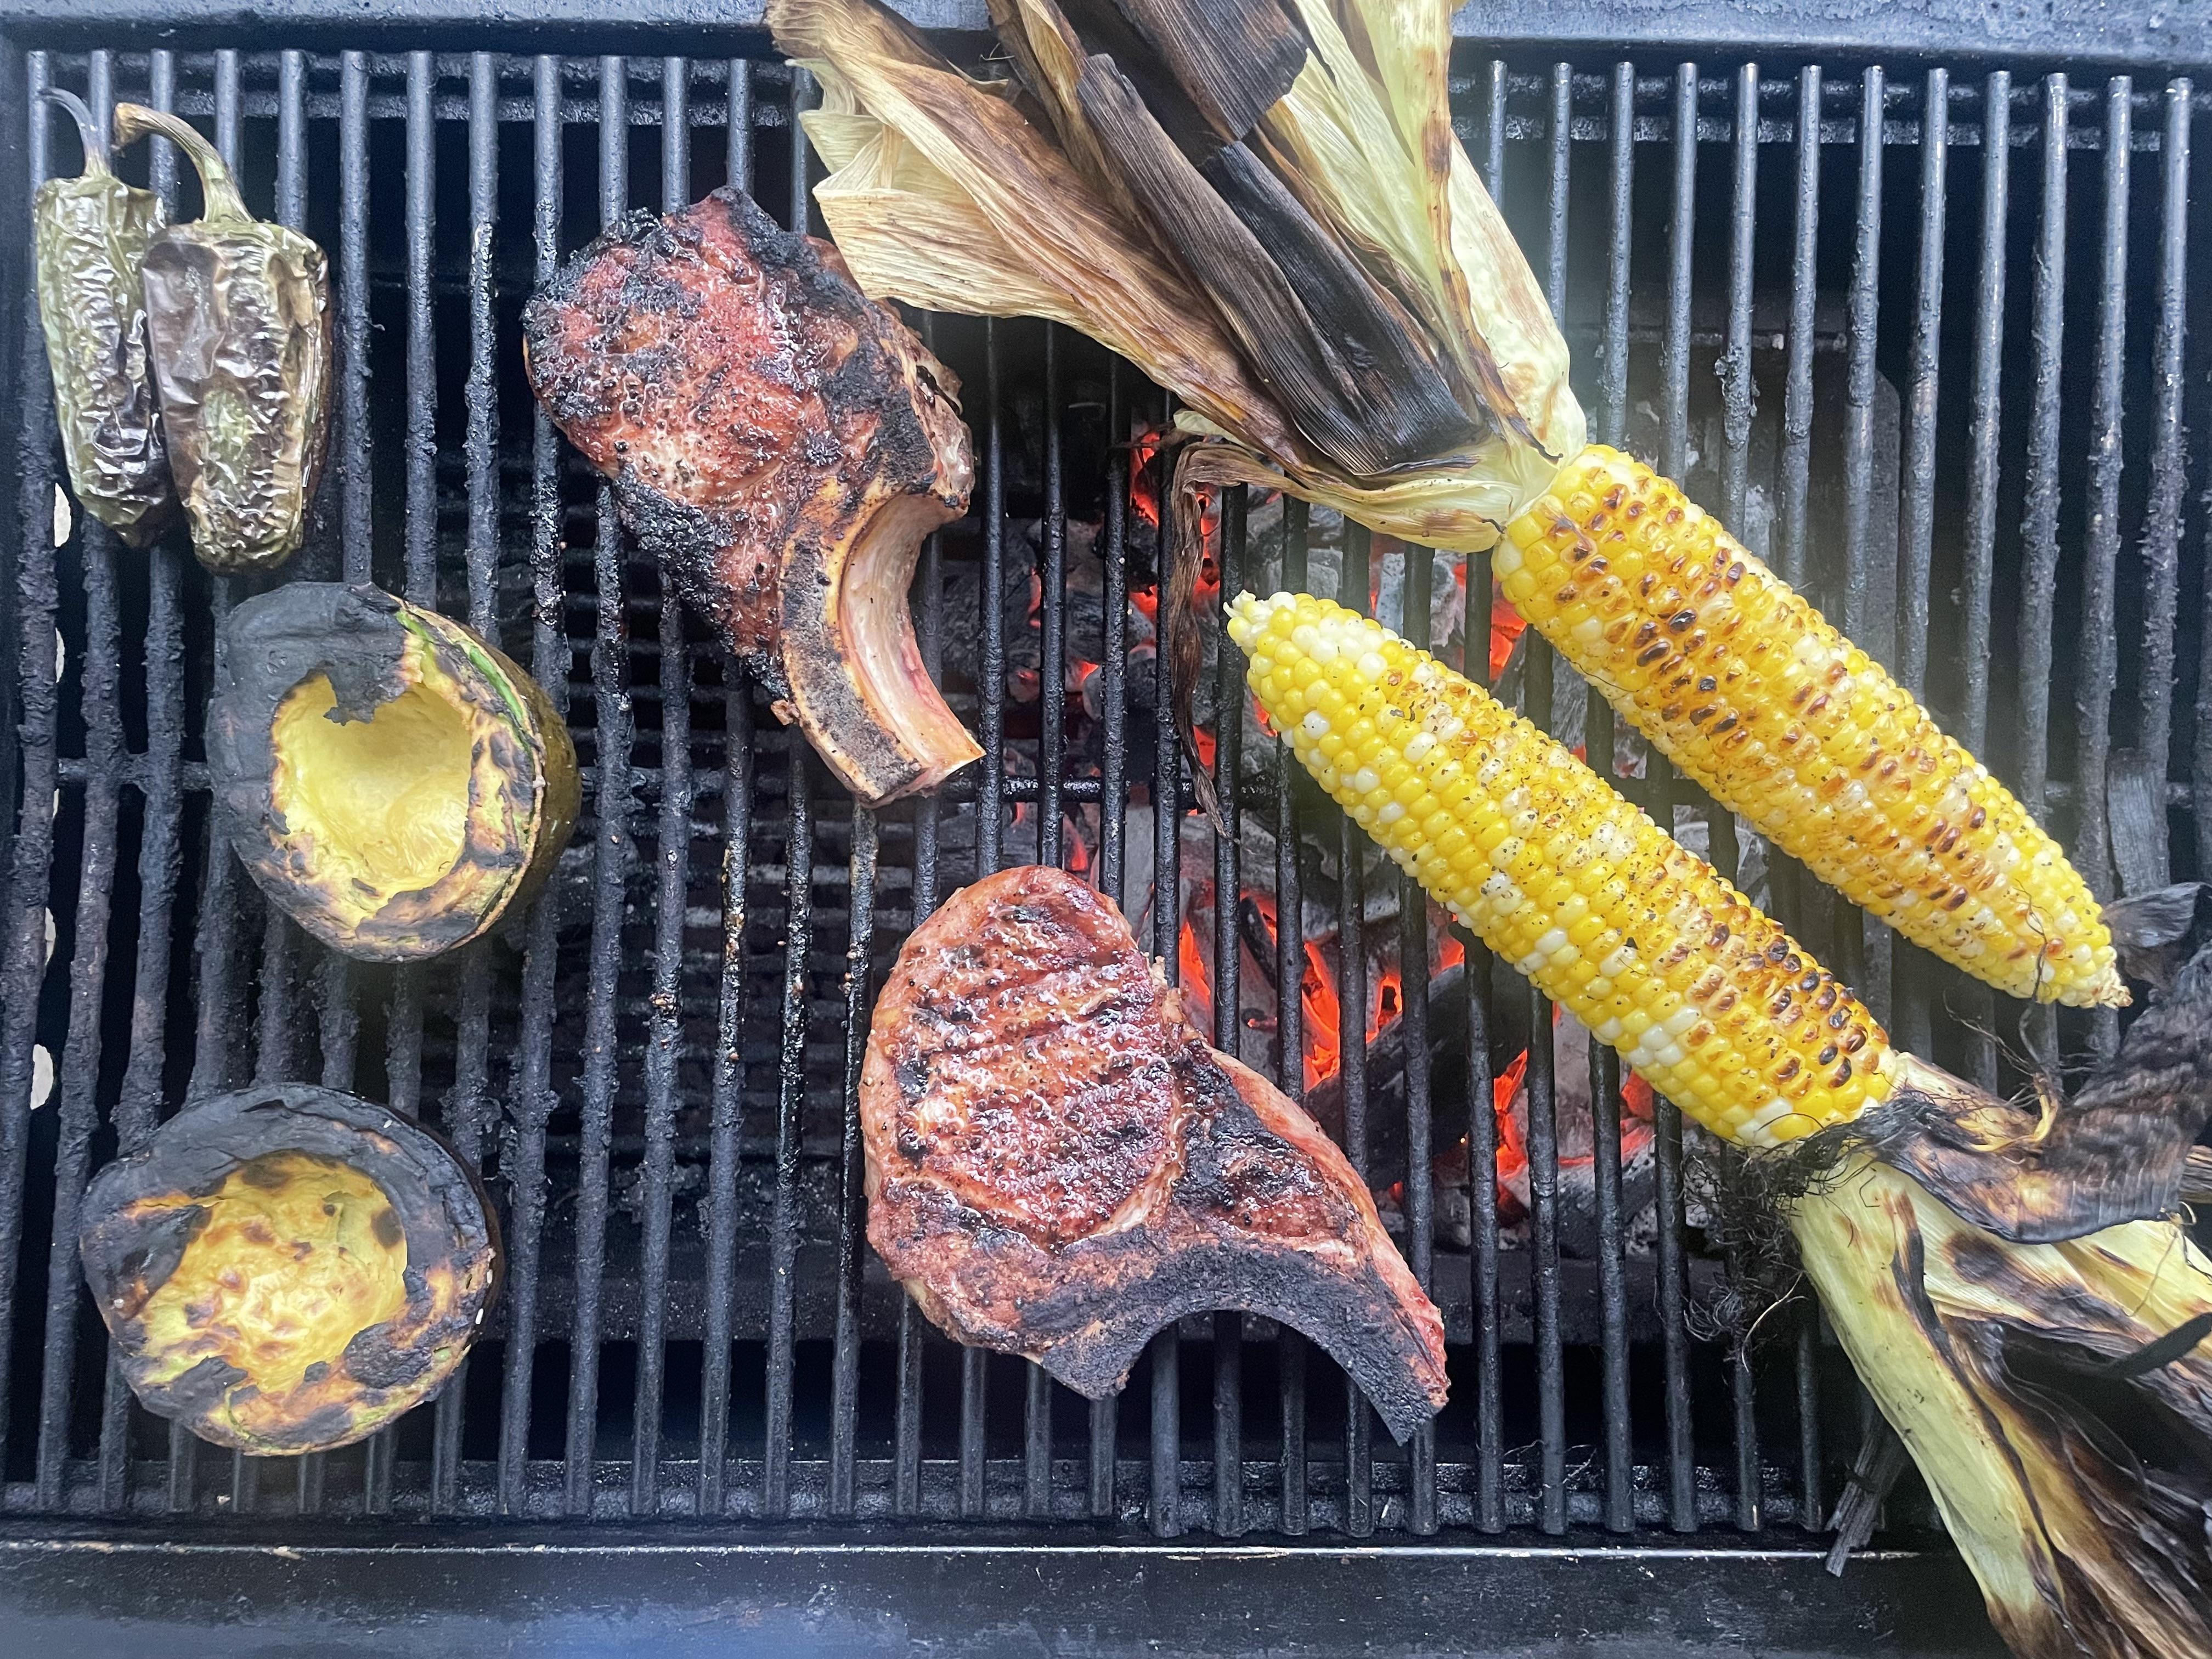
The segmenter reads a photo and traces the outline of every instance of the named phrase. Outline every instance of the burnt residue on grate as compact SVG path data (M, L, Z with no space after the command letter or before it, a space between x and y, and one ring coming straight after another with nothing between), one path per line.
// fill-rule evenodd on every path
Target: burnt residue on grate
M339 383L333 458L299 574L385 584L498 639L564 707L588 785L586 821L544 901L453 959L396 973L331 957L264 904L210 839L198 730L221 617L249 587L206 577L175 537L140 556L58 508L46 360L21 291L0 308L18 491L0 518L15 819L0 969L0 1513L1081 1518L1156 1534L1773 1531L1820 1518L1865 1425L1847 1372L1804 1301L1774 1309L1745 1348L1708 1318L1729 1272L1705 1240L1698 1137L1663 1101L1638 1118L1613 1055L1555 1048L1550 1008L1429 907L1249 724L1234 653L1213 659L1200 698L1227 834L1198 818L1158 678L1160 394L1076 336L1030 322L917 319L964 384L982 469L974 514L930 539L914 599L921 653L987 757L935 799L855 809L619 534L605 492L530 401L517 349L520 305L564 257L634 207L675 207L736 180L787 226L805 222L804 76L748 59L284 50L21 53L24 82L171 107L210 131L254 205L320 240L335 264ZM1887 661L2078 851L2101 890L2212 869L2203 553L2212 472L2183 435L2212 424L2211 228L2189 185L2209 104L2187 82L1955 68L1477 62L1454 89L1464 140L1544 276L1577 356L1595 436L1657 459ZM954 1348L922 1322L865 1249L855 1088L872 993L911 926L978 872L1033 859L1089 872L1232 1048L1294 1091L1317 1082L1449 1322L1454 1401L1403 1451L1374 1443L1371 1412L1297 1334L1231 1316L1162 1332L1121 1400L1087 1405L1022 1362ZM288 1077L361 1091L441 1127L502 1206L510 1272L495 1323L445 1395L362 1449L283 1464L215 1453L140 1412L109 1364L68 1243L88 1176L193 1096ZM1215 503L1215 587L1307 586L1418 632L1589 754L1856 982L1913 1048L1999 1088L2034 1054L2090 1054L2117 1029L2007 1005L1894 941L1716 812L1494 606L1487 559L1416 556L1302 504L1236 493ZM52 117L0 94L0 210L76 158ZM125 163L187 215L195 188L159 143Z

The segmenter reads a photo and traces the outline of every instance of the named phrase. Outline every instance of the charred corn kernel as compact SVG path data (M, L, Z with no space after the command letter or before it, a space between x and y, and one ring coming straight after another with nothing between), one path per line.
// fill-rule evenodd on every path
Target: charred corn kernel
M1247 681L1299 759L1425 888L1547 994L1565 1005L1647 1079L1710 1129L1748 1146L1771 1146L1854 1117L1889 1094L1887 1038L1850 993L1700 859L1685 850L1571 753L1466 679L1367 618L1311 597L1241 595L1231 606L1230 635L1250 659ZM1332 769L1305 723L1317 713L1335 730L1365 728L1369 735ZM1384 823L1383 810L1404 801L1383 781L1398 775L1420 787L1402 816ZM1442 813L1452 827L1434 837L1407 831Z
M1926 949L2009 994L2080 1006L2126 1003L2108 932L2086 884L2025 808L1893 679L1668 481L1620 452L1593 446L1563 469L1549 492L1510 525L1492 564L1507 599L1679 767L1826 882Z

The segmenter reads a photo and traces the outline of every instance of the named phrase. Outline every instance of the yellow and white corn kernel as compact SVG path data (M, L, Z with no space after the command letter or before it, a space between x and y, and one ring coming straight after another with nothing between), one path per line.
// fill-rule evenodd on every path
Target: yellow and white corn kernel
M1325 788L1442 904L1702 1124L1743 1145L1771 1146L1855 1117L1888 1094L1887 1036L1848 991L1704 862L1681 848L1570 752L1454 672L1366 617L1308 596L1240 597L1230 607L1229 634L1249 657L1248 683L1274 726Z
M1670 483L1622 453L1594 445L1564 468L1547 493L1510 524L1492 562L1505 598L1680 769L1830 884L1929 951L2008 994L2082 1006L2126 1002L2108 932L2087 884L2027 810L1886 673Z

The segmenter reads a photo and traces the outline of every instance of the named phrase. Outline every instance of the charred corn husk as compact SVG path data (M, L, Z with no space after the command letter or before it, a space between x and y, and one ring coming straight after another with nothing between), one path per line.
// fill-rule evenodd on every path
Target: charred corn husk
M1310 596L1243 596L1231 606L1230 634L1250 659L1248 683L1303 763L1351 815L1464 924L1619 1052L1638 1073L1714 1132L1749 1146L1772 1146L1856 1117L1889 1093L1887 1039L1864 1008L1775 923L1559 744L1459 675L1368 618Z
M1923 947L2014 996L2080 1005L2125 1003L2110 936L2087 884L2027 811L1887 674L1673 484L1623 453L1595 445L1564 468L1548 492L1510 525L1492 564L1507 599L1676 764L1822 878Z

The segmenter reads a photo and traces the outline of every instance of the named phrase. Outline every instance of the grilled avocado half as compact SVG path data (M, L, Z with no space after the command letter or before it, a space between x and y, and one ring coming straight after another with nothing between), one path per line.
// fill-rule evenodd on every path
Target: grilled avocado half
M228 1093L191 1105L161 1127L143 1149L105 1168L87 1193L77 1236L80 1260L126 1380L144 1407L213 1443L261 1455L325 1450L362 1439L436 1393L465 1356L496 1294L500 1261L495 1218L474 1176L440 1139L387 1108L338 1091L289 1083Z
M356 959L398 963L430 957L476 939L541 885L568 841L580 792L573 744L562 718L541 688L518 665L461 624L368 586L295 582L250 599L232 611L206 723L208 763L233 848L263 891L319 940Z

